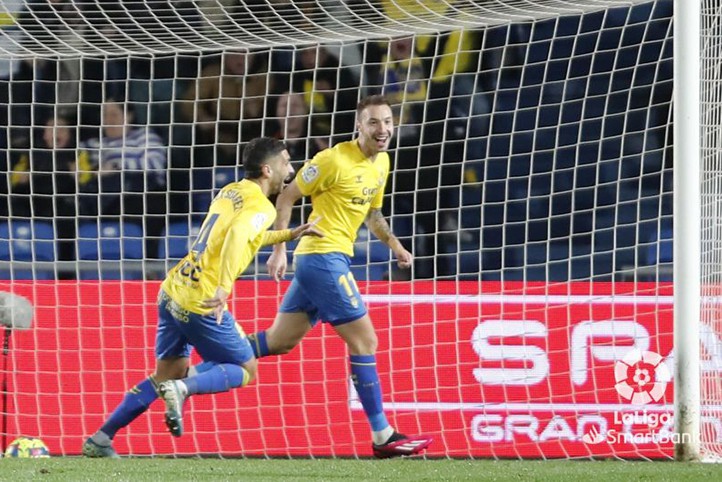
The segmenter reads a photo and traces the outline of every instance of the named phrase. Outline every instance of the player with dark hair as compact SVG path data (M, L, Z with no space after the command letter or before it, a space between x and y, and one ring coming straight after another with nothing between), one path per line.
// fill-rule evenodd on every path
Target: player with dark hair
M159 395L166 403L165 421L172 435L179 436L183 433L182 410L185 399L190 395L223 392L247 385L256 375L257 363L248 339L227 308L226 304L236 278L245 270L261 246L287 241L307 235L321 236L312 224L305 224L292 230L268 231L276 216L276 211L268 196L280 193L294 172L284 142L271 138L255 138L243 150L244 180L226 185L213 200L197 238L186 257L170 270L161 287L158 298L158 327L155 346L156 364L155 373L131 389L99 430L84 443L82 453L89 457L118 457L111 443L116 433L144 412ZM189 369L189 358L193 346L204 362Z
M352 378L372 430L374 455L381 458L415 454L425 449L433 440L427 436L408 437L395 431L385 417L375 355L378 341L371 321L350 269L350 259L358 230L364 221L375 236L391 248L401 268L409 268L414 258L393 234L381 211L386 183L390 168L390 159L387 152L394 130L392 110L383 96L371 96L362 100L357 107L357 128L360 134L356 140L340 143L319 153L302 167L296 177L279 196L276 203L278 214L276 229L285 229L288 225L293 204L303 196L311 196L312 210L309 219L315 220L325 235L322 239L306 237L300 241L294 253L296 266L295 275L270 329L249 336L256 357L287 353L297 345L319 319L331 324L348 346ZM285 244L276 244L268 263L269 273L278 281L284 276L287 265Z

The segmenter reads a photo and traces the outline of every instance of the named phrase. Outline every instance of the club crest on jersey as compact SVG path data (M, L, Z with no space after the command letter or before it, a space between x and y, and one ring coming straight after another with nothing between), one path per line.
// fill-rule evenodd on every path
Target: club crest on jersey
M303 180L307 183L311 182L318 177L319 172L317 166L313 165L308 165L303 171L301 175Z

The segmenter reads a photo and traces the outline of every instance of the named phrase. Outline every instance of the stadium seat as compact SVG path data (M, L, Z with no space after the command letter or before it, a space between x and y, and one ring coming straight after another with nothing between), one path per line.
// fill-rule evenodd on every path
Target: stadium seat
M50 222L38 221L12 220L8 222L0 223L0 259L10 261L55 261L55 239L53 226Z
M391 259L390 249L382 242L375 238L370 238L370 234L367 228L364 225L359 231L354 247L354 255L353 259L360 264L370 262L385 262Z
M359 231L354 246L354 255L351 261L352 266L351 270L357 280L382 280L390 268L389 263L391 256L389 248L379 240L375 238L370 238L370 233L366 227L362 226Z
M22 262L45 261L55 261L55 237L52 223L44 221L13 220L0 223L0 259L4 261L18 261ZM19 269L13 268L12 272L6 270L0 273L0 277L7 279L54 279L54 269L45 270L35 269L35 271L28 265L28 269Z
M80 260L108 260L143 259L143 232L141 227L132 223L102 221L98 223L93 222L81 224L78 231L78 255Z
M358 265L351 265L351 271L357 281L376 281L384 279L389 271L387 262L383 264L370 264L362 266Z
M243 178L243 169L239 166L222 166L211 168L211 167L195 169L192 175L193 188L192 201L193 213L205 213L217 191L227 184Z
M167 229L163 231L159 245L159 250L158 255L159 259L181 259L187 254L200 229L201 222L186 222L182 221L170 223Z
M108 221L100 221L81 224L78 230L78 256L79 260L106 261L137 260L144 258L143 251L144 241L142 228L137 224ZM126 270L120 271L113 269L107 269L100 265L97 270L81 271L79 275L80 279L143 279L143 271L135 270Z
M648 243L646 261L646 265L652 265L664 263L671 263L673 260L673 227L670 219L664 219L661 220L661 225L658 231L654 231L648 239Z
M7 261L11 261L10 252L10 248L11 238L9 226L7 221L2 221L0 224L0 260Z
M266 264L273 251L273 245L261 247L255 259L250 264L246 274L256 273L256 278L261 277L264 279L268 275L266 267ZM299 240L293 240L286 243L287 251L287 262L288 270L292 270L293 255ZM298 226L291 224L289 228L293 229Z
M413 217L406 215L395 215L389 220L393 232L398 238L408 237L413 235Z
M192 213L202 213L206 212L212 199L213 192L212 169L205 167L193 169L191 176L192 176L191 184L192 200Z
M240 167L232 166L223 166L217 167L213 170L213 186L216 191L229 183L234 182L242 178L242 173Z
M379 240L376 239L369 241L368 257L370 262L382 262L389 261L391 258L390 251L389 247Z

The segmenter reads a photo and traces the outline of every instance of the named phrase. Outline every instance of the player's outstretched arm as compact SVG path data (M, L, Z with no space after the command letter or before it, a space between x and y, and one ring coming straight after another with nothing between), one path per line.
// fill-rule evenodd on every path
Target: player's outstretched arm
M275 229L286 229L289 225L293 207L296 202L303 197L295 179L284 188L278 196L276 202L277 217L274 226Z
M277 230L270 230L265 232L262 245L266 246L280 243L284 243L288 241L297 239L304 236L324 237L324 234L317 228L315 226L321 218L319 217L312 222L306 223L293 229Z
M276 202L277 216L275 226L275 230L284 230L288 228L290 221L293 205L303 196L294 179L278 196ZM286 251L286 247L285 243L279 243L274 245L274 250L267 263L268 272L275 280L280 281L285 275L287 267Z
M316 224L323 218L318 217L312 221L299 226L291 230L291 239L294 240L304 236L325 237L324 236L323 232L316 228Z
M397 259L398 266L403 269L411 268L413 261L413 255L407 250L403 246L396 236L392 232L388 223L381 212L379 208L371 208L368 213L366 218L365 223L368 228L376 237L387 245L394 253Z

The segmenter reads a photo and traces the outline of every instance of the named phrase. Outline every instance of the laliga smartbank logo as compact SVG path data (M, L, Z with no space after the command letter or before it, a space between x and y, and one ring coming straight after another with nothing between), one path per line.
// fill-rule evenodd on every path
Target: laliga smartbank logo
M587 444L591 444L594 445L599 444L604 442L607 438L606 434L601 433L596 426L592 426L589 432L585 433L582 437L582 441Z
M614 365L615 381L615 388L618 394L633 405L641 407L650 403L657 402L663 398L667 384L671 377L670 372L662 357L658 353L636 349L631 349L622 360L618 360ZM674 434L666 430L673 425L672 415L665 413L648 413L647 410L620 413L614 412L614 422L622 424L625 429L634 425L645 425L651 430L656 429L661 426L666 429L661 433L634 434L627 431L619 432L612 430L601 432L596 426L592 426L589 431L582 436L582 442L590 444L627 442L636 443L652 442L661 443L671 441L662 439ZM643 435L645 440L637 439L639 435Z
M664 395L668 381L670 377L670 372L660 355L654 352L631 349L623 359L616 362L614 367L616 384L615 389L621 397L629 401L634 405L645 405L651 402L658 402Z

